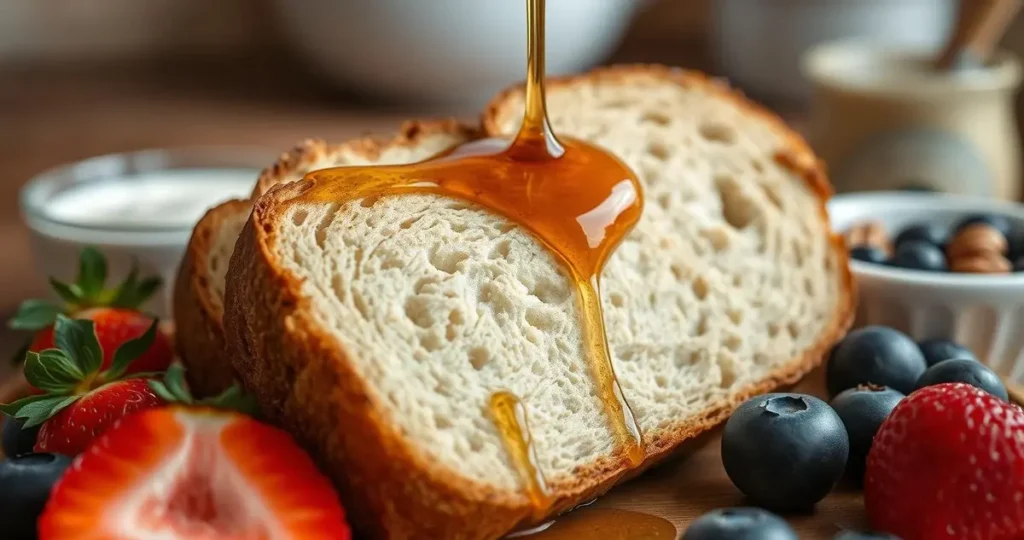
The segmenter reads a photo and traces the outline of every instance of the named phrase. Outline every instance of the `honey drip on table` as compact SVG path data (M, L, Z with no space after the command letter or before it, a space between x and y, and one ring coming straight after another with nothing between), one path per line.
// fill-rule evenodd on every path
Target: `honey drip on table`
M411 193L433 194L468 201L498 213L527 229L557 257L575 281L584 320L584 343L597 391L619 442L630 462L637 466L645 457L641 435L633 415L622 394L611 363L600 300L599 277L607 258L639 220L643 204L641 187L634 173L621 160L599 148L577 140L558 140L547 119L544 89L544 0L527 0L528 28L528 66L524 120L514 141L491 138L466 143L425 161L411 165L336 168L311 172L305 177L310 186L302 198L313 201L340 202ZM543 475L536 463L526 423L525 409L516 395L498 388L488 404L489 412L521 477L536 512L543 515L549 504Z

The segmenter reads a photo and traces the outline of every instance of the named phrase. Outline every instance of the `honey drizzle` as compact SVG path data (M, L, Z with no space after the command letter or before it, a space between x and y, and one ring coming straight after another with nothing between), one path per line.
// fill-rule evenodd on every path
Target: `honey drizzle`
M641 186L634 173L620 159L597 147L574 139L558 140L551 129L545 109L544 78L544 0L527 0L528 28L528 70L524 119L513 142L503 139L483 139L460 145L426 161L408 165L334 168L310 172L305 178L309 187L300 198L317 202L347 202L361 199L367 207L384 195L422 193L469 201L504 216L530 231L568 270L578 289L584 325L584 343L598 394L620 445L631 464L638 465L645 457L642 436L616 378L608 349L599 290L599 276L608 257L640 218L643 203ZM542 515L550 503L526 427L524 407L514 395L500 390L493 395L487 405L537 513Z
M550 507L551 502L547 489L545 478L537 465L536 452L532 442L524 407L516 395L506 390L494 392L490 397L488 406L495 424L505 444L506 449L517 469L518 473L526 485L526 492L534 510L539 514L534 517L542 517L545 510Z

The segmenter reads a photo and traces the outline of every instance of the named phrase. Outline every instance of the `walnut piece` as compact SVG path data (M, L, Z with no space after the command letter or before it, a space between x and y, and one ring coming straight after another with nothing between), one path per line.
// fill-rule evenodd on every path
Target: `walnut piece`
M988 253L970 254L964 257L952 260L950 264L950 271L960 273L991 274L1004 274L1010 272L1011 266L1008 260L998 253Z
M951 263L960 259L969 258L978 254L992 254L1001 256L1006 253L1008 246L1007 239L999 230L987 224L977 223L968 226L957 233L949 243L946 249L946 255Z

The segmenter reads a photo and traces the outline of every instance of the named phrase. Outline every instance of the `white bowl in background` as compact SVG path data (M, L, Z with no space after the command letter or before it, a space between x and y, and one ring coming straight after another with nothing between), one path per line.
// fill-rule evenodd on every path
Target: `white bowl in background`
M916 340L935 338L952 339L967 346L994 370L1017 384L1024 384L1024 272L999 275L984 275L926 272L851 260L851 268L857 284L859 297L856 325L886 325L905 332ZM952 225L968 215L982 213L1006 216L1017 229L1024 229L1024 206L993 199L944 194L900 192L878 192L835 196L828 204L832 227L839 233L862 221L875 220L881 222L892 236L910 224L925 222Z
M499 90L526 77L526 24L525 3L520 0L276 0L277 10L287 35L311 63L343 85L368 94L394 99L451 103L480 106ZM546 20L546 64L549 75L566 74L584 70L605 59L621 39L638 8L647 2L632 0L575 0L547 2Z
M803 101L810 97L811 88L800 69L800 59L804 52L819 43L848 38L863 38L886 43L937 48L945 38L954 18L956 2L952 0L715 0L712 25L714 50L721 73L753 95L768 99L787 101Z

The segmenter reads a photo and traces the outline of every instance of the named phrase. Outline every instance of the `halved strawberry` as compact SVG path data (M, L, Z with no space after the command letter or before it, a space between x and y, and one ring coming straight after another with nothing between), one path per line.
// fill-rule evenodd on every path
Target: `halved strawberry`
M88 247L81 252L77 280L73 283L63 283L51 277L50 283L65 304L57 305L45 300L27 300L22 303L16 315L8 323L12 329L35 331L34 335L26 350L37 353L55 347L53 327L58 314L94 321L98 339L105 353L102 368L107 369L112 363L114 350L126 341L142 336L153 323L153 318L138 311L139 307L154 294L161 284L160 277L140 278L137 266L133 266L125 280L115 288L106 288L107 264L103 255L96 248ZM129 372L164 371L173 359L173 351L169 337L160 332L154 338L148 350L142 352L130 368Z
M346 540L351 538L344 512L332 487L307 456L286 433L237 413L175 406L145 411L128 417L95 441L57 484L39 522L40 540L133 539L149 538L202 540L253 539L315 539Z
M164 401L151 389L148 381L142 378L123 379L134 359L149 348L157 332L155 320L141 338L127 341L111 355L112 360L109 369L102 369L104 353L97 339L93 321L71 319L58 314L55 326L55 340L59 348L29 353L25 366L25 375L30 384L44 392L1 406L0 411L23 421L24 429L42 424L35 447L36 451L57 453L73 456L82 451L94 438L126 415L138 410L163 405Z

